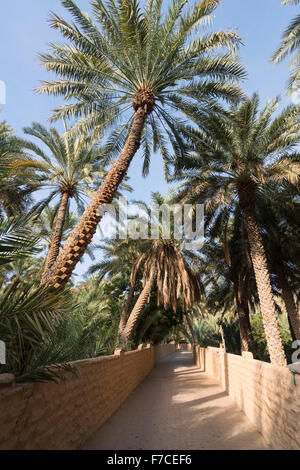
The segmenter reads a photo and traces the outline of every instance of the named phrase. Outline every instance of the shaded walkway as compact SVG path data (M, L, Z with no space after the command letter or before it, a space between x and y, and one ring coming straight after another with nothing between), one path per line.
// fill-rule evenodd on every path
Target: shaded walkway
M89 439L82 449L128 450L133 449L171 449L268 449L262 437L254 428L246 417L226 394L215 380L209 377L194 366L191 352L179 351L163 362L155 366L151 373L123 404L117 412L106 422L102 428Z

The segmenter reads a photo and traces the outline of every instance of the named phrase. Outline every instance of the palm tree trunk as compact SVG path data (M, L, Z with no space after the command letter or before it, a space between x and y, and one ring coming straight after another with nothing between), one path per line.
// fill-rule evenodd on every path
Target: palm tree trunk
M146 282L144 287L130 315L128 319L125 327L121 335L121 346L123 350L126 348L129 339L132 333L138 319L144 307L148 301L153 287L155 276L153 272L150 277Z
M234 284L235 297L240 329L241 349L243 351L251 351L253 342L252 335L251 327L249 317L249 310L244 301L242 297L241 286L240 280L236 280Z
M107 210L106 205L112 202L116 192L126 173L133 158L139 147L143 130L147 115L147 110L140 106L136 111L132 127L129 133L125 146L116 163L112 166L103 182L82 216L69 236L56 261L53 267L48 274L45 280L45 284L52 286L56 289L63 287L69 279L76 265L85 252L95 233L99 222Z
M300 339L300 319L297 310L292 291L289 285L286 274L284 265L282 261L278 261L277 264L277 269L276 269L280 286L282 291L282 298L283 298L286 310L288 316L291 329L291 332L293 340Z
M249 318L247 315L246 311L245 311L243 303L237 301L236 303L237 305L237 309L239 321L240 330L241 346L242 351L251 351L252 349L252 333Z
M120 321L118 329L118 338L119 338L118 342L120 341L120 337L126 325L127 320L129 311L134 295L137 278L137 273L138 275L139 268L142 262L145 257L144 253L142 256L140 256L136 263L133 265L130 282L130 290L125 304L120 318Z
M50 244L41 281L42 285L46 280L50 269L55 262L59 252L63 233L63 229L66 217L67 210L69 198L69 194L66 192L62 192L61 198L58 212L55 227L52 235Z
M239 190L239 199L246 216L246 224L250 248L250 252L255 276L261 311L268 348L271 362L278 365L285 366L286 360L279 329L269 274L263 242L255 216L254 210L255 188L249 185Z

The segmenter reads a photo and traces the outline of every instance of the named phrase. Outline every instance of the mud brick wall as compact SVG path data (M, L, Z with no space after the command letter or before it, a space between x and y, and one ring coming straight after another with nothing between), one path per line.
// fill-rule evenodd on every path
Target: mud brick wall
M65 381L58 384L52 383L15 385L13 376L5 374L0 375L0 449L43 449L47 450L56 449L75 449L79 447L97 430L102 426L153 368L155 361L155 347L147 348L111 356L102 357L75 362L78 372L77 378L68 373ZM162 355L163 345L160 349Z
M262 361L254 360L251 353L245 353L241 356L225 353L223 349L213 348L204 349L196 347L196 364L205 372L219 380L223 388L247 416L270 445L275 449L300 449L300 375L293 376L288 368L273 365Z

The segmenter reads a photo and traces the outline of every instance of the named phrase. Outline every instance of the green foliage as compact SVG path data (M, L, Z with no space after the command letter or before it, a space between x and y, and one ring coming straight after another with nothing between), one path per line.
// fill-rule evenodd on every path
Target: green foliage
M36 288L34 284L27 284L18 280L0 290L0 339L6 343L7 360L6 364L0 366L0 371L12 373L16 376L17 381L26 381L30 380L37 381L57 380L63 377L63 372L73 370L70 366L63 362L63 356L55 346L56 326L70 308L70 300L66 292L55 295L40 287Z
M76 306L76 315L69 319L75 328L77 326L84 336L84 342L81 343L83 347L80 353L80 358L89 357L93 357L104 354L107 355L113 354L116 344L118 327L122 306L122 298L120 298L120 287L117 280L113 282L101 281L98 276L88 278L88 281L79 285L74 291L75 295L74 300L79 303Z
M220 329L218 324L214 316L210 315L207 318L195 319L193 325L197 340L199 345L204 348L209 347L207 346L219 347L221 341Z
M28 168L28 159L23 147L22 141L16 137L12 128L8 125L6 121L0 121L0 175L1 179L0 192L0 215L10 217L23 213L32 203L32 192L38 188L38 179L33 171Z
M251 325L253 336L254 341L253 348L253 352L254 358L263 361L270 362L265 334L261 315L257 313L253 317L251 321ZM284 348L288 363L291 362L292 348L291 349L292 340L287 316L284 314L280 314L278 320L280 332Z
M181 308L177 308L176 314L170 306L166 311L164 308L157 307L156 302L156 293L154 292L151 300L144 309L137 323L133 336L132 343L136 346L141 343L147 343L158 344L171 341L173 334L181 323L183 322L184 314Z

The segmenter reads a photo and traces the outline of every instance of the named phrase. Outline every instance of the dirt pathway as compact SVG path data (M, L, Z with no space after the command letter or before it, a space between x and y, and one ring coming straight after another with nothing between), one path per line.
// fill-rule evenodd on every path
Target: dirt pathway
M163 362L157 365L150 374L123 404L117 412L105 423L103 427L86 442L82 449L131 450L149 449L153 450L232 449L267 449L261 435L256 431L247 418L237 407L221 388L217 382L209 377L194 366L191 352L179 351Z

